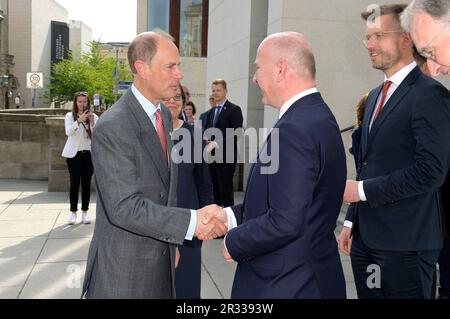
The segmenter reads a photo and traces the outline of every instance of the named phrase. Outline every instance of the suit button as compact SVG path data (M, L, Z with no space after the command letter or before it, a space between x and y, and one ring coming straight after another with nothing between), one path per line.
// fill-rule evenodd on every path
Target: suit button
M362 163L363 166L367 166L368 165L368 161L367 163L366 161Z
M160 192L160 197L163 198L164 198L164 194L165 196L164 192Z

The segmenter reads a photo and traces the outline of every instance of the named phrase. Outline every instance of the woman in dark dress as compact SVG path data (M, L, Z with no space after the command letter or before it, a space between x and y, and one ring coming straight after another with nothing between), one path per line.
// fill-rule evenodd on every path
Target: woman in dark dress
M208 167L201 156L201 163L194 163L194 127L180 119L179 116L185 103L185 96L180 84L176 97L162 102L170 109L172 115L173 127L172 137L174 144L173 158L178 163L178 159L183 158L182 162L178 164L178 186L177 191L178 201L177 206L182 208L197 209L210 204L214 204L212 185L209 174ZM178 299L200 299L201 277L201 251L202 241L195 238L191 241L185 241L183 245L179 247L180 258L176 272L175 280L176 290L176 295ZM187 149L182 146L188 142L186 142L185 138L189 139L190 147L190 154L186 154ZM204 149L201 142L197 145L202 145L200 152Z

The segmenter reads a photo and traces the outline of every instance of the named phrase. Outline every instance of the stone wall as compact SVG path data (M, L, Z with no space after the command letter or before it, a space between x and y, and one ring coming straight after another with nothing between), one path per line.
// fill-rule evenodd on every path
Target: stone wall
M49 130L45 122L46 116L40 115L32 115L0 114L0 178L21 179L44 180L48 179Z
M69 177L65 160L61 155L65 142L67 138L64 129L64 116L68 110L56 109L34 109L22 110L12 110L0 111L0 178L17 179L44 180L48 180L48 191L68 191L69 187Z
M21 109L17 110L0 110L0 179L15 179L48 180L48 192L69 192L69 177L66 160L60 155L67 139L64 126L64 115L69 111L61 109ZM234 178L234 191L242 191L244 170L242 164L238 164L236 170ZM94 178L91 185L91 190L95 191Z

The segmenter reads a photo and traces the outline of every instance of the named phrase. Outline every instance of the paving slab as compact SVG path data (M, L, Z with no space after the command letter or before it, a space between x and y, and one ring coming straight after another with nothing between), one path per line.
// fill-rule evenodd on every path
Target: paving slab
M65 262L69 262L86 261L91 240L91 238L87 238L65 239L50 239L47 241L45 246L36 263L46 263Z
M21 299L80 299L86 264L85 262L67 262L63 263L50 263L36 264L19 297Z
M47 219L45 220L28 220L0 221L0 238L19 237L26 237L47 236L52 229L55 222L54 220Z
M60 213L61 213L61 209L43 209L45 210L38 209L34 209L30 208L26 210L21 210L17 211L13 208L6 211L0 215L0 221L5 220L47 220L49 219L54 221L58 218Z
M220 294L226 299L230 298L231 294L232 283L236 267L236 263L230 264L225 261L222 255L221 250L221 245L222 239L214 239L216 240L208 241L203 243L202 252L202 260L204 265L208 272L210 277L219 288Z
M0 261L0 287L18 286L22 286L24 285L34 266L36 260L28 259L2 258Z
M46 242L47 238L43 236L39 237L22 237L4 238L0 238L0 259L22 259L35 261L39 256Z
M16 299L22 289L22 286L14 286L10 287L0 287L0 299Z
M75 225L67 225L66 220L63 224L59 225L55 225L55 228L50 232L49 238L54 239L65 239L70 238L74 239L78 238L82 239L83 238L92 238L95 223L91 221L91 224L82 224L78 221Z

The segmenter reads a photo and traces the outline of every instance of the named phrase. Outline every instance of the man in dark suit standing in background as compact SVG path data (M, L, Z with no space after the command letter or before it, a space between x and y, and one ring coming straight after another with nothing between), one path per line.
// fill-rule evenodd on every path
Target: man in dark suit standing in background
M339 244L344 253L350 253L358 298L430 298L433 273L443 240L439 190L448 171L450 146L450 93L439 83L424 75L414 61L411 36L401 28L399 17L406 5L382 5L378 17L368 11L361 15L367 21L366 44L374 68L383 71L385 76L384 83L371 91L366 102L361 143L362 155L361 167L357 173L357 181L348 180L344 197L345 202L353 203L354 209L349 210L344 227L339 238Z
M231 298L345 298L346 293L344 277L334 231L342 202L346 176L345 152L337 123L331 111L316 88L315 73L315 59L307 40L297 32L286 32L271 35L262 42L257 53L254 81L260 88L263 96L262 103L280 109L279 119L270 134L249 173L248 184L243 204L226 209L230 228L239 224L226 235L222 249L225 259L230 262L238 261ZM260 159L269 157L273 160L268 163Z
M238 136L231 131L242 128L243 122L242 112L240 107L227 100L227 83L222 79L215 79L212 84L212 94L216 106L208 112L207 123L204 129L215 128L221 131L221 137L211 136L207 141L208 146L215 158L214 162L209 165L211 178L213 183L214 200L217 205L225 207L234 205L233 178L236 167L238 156L237 152L238 146Z

